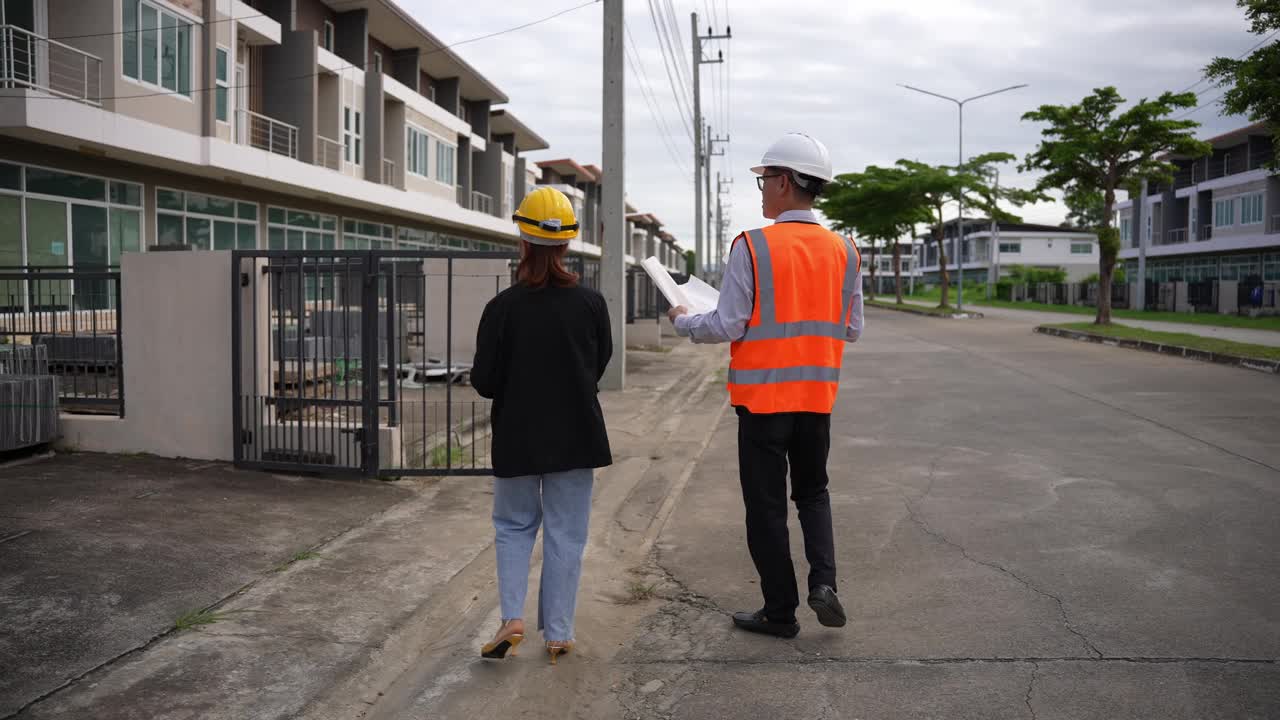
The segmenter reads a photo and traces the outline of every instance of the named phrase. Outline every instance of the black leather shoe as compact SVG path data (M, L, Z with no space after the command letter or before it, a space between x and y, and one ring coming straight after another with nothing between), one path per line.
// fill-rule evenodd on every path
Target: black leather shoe
M811 590L808 597L808 605L814 610L821 625L828 627L843 627L846 623L846 615L835 592L830 586L820 585Z
M770 621L762 610L753 613L741 612L733 614L733 621L736 627L751 632L769 635L784 638L794 638L800 630L798 623L794 622L785 623Z

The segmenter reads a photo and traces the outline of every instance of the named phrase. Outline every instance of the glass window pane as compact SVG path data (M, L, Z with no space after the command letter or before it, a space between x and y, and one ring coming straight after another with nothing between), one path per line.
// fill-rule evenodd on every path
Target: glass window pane
M20 208L20 198L0 195L0 267L17 267L23 265L22 256L22 238L20 230L21 213ZM7 301L4 297L0 297L0 307L8 305ZM0 295L8 291L0 281Z
M69 261L67 242L67 203L58 201L26 199L27 245L28 249L27 266L67 266ZM31 282L29 289L35 305L42 306L66 305L70 290L69 283L62 281Z
M239 223L237 226L237 236L236 245L237 249L256 249L256 233L257 229L255 225L246 223Z
M213 250L230 250L235 248L236 242L236 227L235 223L227 221L214 221Z
M305 247L309 250L317 250L324 249L323 244L323 236L321 233L311 232L307 232L305 235Z
M156 220L156 245L179 245L183 243L183 218L179 216L161 213L157 213Z
M280 208L273 207L269 209L268 218L270 223L281 224L285 224L286 218L285 211Z
M355 221L348 219L344 219L343 224L343 229L344 233L356 233L356 225Z
M298 227L319 228L319 217L315 214L291 210L288 213L287 225Z
M333 216L321 216L321 227L326 230L336 230L336 218Z
M243 202L238 204L238 215L240 219L251 220L256 220L258 216L258 209L256 204Z
M141 62L141 81L158 84L159 21L158 12L153 8L144 4L141 8L140 18L141 22Z
M215 88L215 107L216 119L225 122L228 120L228 88L220 86Z
M15 190L21 190L21 174L22 170L20 166L6 163L0 163L0 188L5 188Z
M228 80L228 51L222 48L218 48L216 52L216 64L215 71L217 80L225 82Z
M300 230L288 230L286 235L287 239L287 249L292 250L298 250L305 249L305 233Z
M175 18L167 13L161 13L161 86L170 90L177 90L177 57L178 53L177 30L177 22Z
M192 46L191 42L192 26L184 23L179 26L178 34L178 91L185 96L190 96L191 92L192 62Z
M74 263L76 267L102 267L108 265L110 253L108 230L107 209L102 207L81 205L72 205L72 232Z
M111 249L110 264L119 266L120 254L130 252L138 252L141 247L141 215L139 211L113 208L110 212L111 218Z
M127 77L138 79L139 41L137 32L138 24L138 0L122 0L122 52L123 60L122 73Z
M125 205L140 207L142 203L141 198L142 189L141 185L130 183L111 182L110 187L110 202L114 204Z
M194 193L187 193L187 211L231 218L235 217L236 206L234 201L217 197Z
M285 249L285 231L280 228L270 228L268 231L268 249L275 250L280 250Z
M160 189L157 192L157 206L161 209L175 210L180 211L184 209L183 196L183 192Z
M211 248L211 220L200 218L188 217L186 221L187 239L187 244L197 249L203 250L207 250Z
M39 168L29 167L26 172L27 192L81 199L102 201L106 199L106 182L101 179Z

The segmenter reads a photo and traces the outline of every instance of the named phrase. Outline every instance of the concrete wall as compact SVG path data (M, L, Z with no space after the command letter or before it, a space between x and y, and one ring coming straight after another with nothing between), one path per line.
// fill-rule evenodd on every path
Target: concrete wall
M486 304L501 291L510 286L510 272L507 260L455 260L453 286L453 361L470 363L474 357L476 335L481 315ZM443 360L445 356L448 321L448 284L446 260L429 260L424 263L426 286L425 346L428 356Z
M500 216L502 199L503 148L499 143L488 143L483 153L475 153L479 161L475 163L473 190L492 196L494 200L492 214Z
M628 348L641 348L646 349L662 347L662 324L652 319L645 319L626 325L625 332L626 343Z
M298 127L298 160L308 163L315 163L315 137L319 126L318 115L319 80L316 70L318 60L317 37L313 30L282 32L281 46L264 48L263 82L272 90L264 94L264 115Z
M384 135L384 113L385 107L383 85L383 74L370 67L365 74L363 110L364 160L364 178L372 182L383 182Z
M233 456L232 434L231 309L230 252L171 252L124 254L121 266L123 371L126 412L124 419L64 415L64 444L81 450L113 452L146 452L163 456L230 460Z

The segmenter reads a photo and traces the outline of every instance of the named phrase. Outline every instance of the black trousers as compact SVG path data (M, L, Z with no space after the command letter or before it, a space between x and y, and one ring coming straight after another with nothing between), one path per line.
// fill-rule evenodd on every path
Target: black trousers
M737 406L740 477L745 508L748 548L760 578L766 616L777 622L793 622L799 602L795 572L791 556L787 520L787 478L789 465L791 478L791 500L795 503L804 539L805 554L810 569L808 577L809 590L820 584L836 588L836 569L831 507L826 466L830 443L830 415L814 413L755 414Z

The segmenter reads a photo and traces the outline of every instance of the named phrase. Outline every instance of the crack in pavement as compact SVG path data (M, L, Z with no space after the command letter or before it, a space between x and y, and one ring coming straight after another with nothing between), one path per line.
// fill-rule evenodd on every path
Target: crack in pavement
M1032 671L1024 701L1030 713L1032 720L1037 720L1037 715L1032 704L1032 697L1037 676L1039 669L1038 663L1032 661Z
M1014 579L1028 589L1055 602L1057 606L1064 625L1069 632L1078 637L1087 648L1099 658L1105 657L1089 638L1075 628L1071 621L1061 598L1040 588L1011 570L998 563L977 558L971 555L965 547L951 540L941 533L934 530L921 518L911 500L904 495L903 499L909 518L929 536L959 551L963 557L971 562L996 570ZM926 491L917 498L916 503L922 502L932 492L936 479L937 460L930 465L930 482Z
M1096 657L1089 656L1025 657L853 657L805 655L798 659L754 658L699 658L619 660L618 664L624 666L698 665L713 666L816 665L897 666L996 665L1011 664L1029 664L1036 665L1048 663L1076 663L1132 665L1199 664L1214 665L1274 666L1280 664L1280 660L1272 658L1164 657Z

